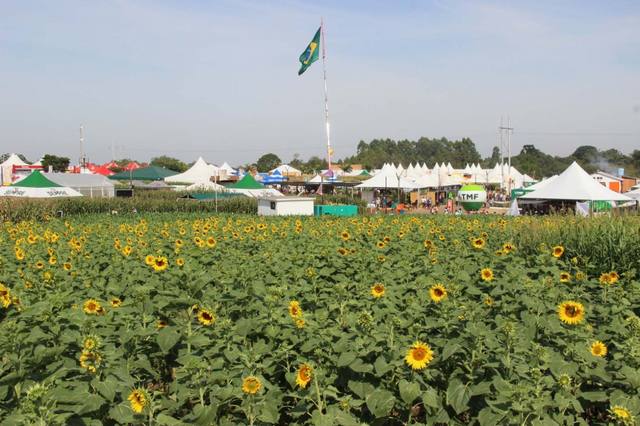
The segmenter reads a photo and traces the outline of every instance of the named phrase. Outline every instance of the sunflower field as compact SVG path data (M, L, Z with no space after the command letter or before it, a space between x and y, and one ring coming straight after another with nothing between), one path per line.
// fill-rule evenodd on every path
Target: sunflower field
M41 221L5 222L0 229L0 425L104 425L123 424L170 425L308 424L313 425L498 424L537 425L635 424L640 415L640 286L637 272L640 256L640 217L577 219L563 217L503 219L499 217L365 216L354 218L262 218L255 216L174 213L120 217L91 215Z

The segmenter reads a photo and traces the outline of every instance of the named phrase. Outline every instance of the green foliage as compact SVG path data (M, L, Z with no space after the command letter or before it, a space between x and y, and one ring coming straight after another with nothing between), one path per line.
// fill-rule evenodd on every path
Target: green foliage
M44 169L44 170L48 170L51 165L54 172L66 172L70 163L70 159L66 157L60 157L55 155L47 154L43 156L41 163Z
M108 217L100 215L1 224L0 238L0 424L142 424L165 425L307 424L312 425L495 424L619 424L611 407L622 406L637 418L640 414L640 285L636 270L640 247L640 218L572 220L565 217L503 219L498 217L370 216L351 218L267 218L245 215L171 214ZM433 349L433 360L423 369L413 370L404 359L417 339ZM561 322L557 305L569 299L581 302L585 310L584 319L574 326ZM95 342L89 352L100 357L93 372L80 362L89 337ZM134 412L128 397L135 388L146 395L141 414ZM295 379L302 363L313 368L307 386L301 387ZM254 395L243 392L242 383L250 375L262 384ZM429 292L437 282L447 289L447 297L435 303ZM618 282L604 286L599 281L600 273L613 271L621 275ZM605 357L593 356L590 347L597 340L609 347ZM377 282L385 285L385 295L374 299L370 288ZM492 268L495 278L488 283L480 279L480 268ZM296 300L302 309L292 317L289 302ZM557 258L551 254L553 245L562 245L565 251ZM93 312L84 305L94 299L102 308ZM199 314L210 312L212 324L203 323ZM480 237L486 243L479 249L470 243ZM560 282L561 272L569 273L570 282ZM155 258L167 260L160 269Z
M272 153L268 153L260 157L256 163L257 170L260 172L268 172L282 164L281 160L277 155Z
M190 167L182 161L172 157L164 156L160 156L151 159L150 165L155 166L161 167L180 173L185 171Z

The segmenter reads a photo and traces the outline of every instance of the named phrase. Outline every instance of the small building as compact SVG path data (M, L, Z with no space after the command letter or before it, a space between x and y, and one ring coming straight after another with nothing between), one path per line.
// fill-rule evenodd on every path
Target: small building
M623 176L625 175L621 176L622 182L622 193L630 191L639 183L640 183L640 179L634 177L628 176Z
M308 197L282 197L264 197L258 199L258 215L267 216L286 216L290 215L309 216L314 216L314 198Z
M621 193L623 185L623 179L619 177L609 173L600 170L590 175L594 180L609 189L615 192Z

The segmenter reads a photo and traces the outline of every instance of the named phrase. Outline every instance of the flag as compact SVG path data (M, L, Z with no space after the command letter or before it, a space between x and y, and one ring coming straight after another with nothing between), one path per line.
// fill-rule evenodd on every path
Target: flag
M299 76L304 73L311 65L314 62L319 59L319 53L321 30L321 26L315 34L312 40L307 47L304 52L300 55L299 60L301 64L301 67L298 73Z

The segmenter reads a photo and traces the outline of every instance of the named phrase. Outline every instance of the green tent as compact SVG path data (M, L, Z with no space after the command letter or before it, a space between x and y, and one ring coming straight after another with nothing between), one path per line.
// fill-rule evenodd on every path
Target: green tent
M369 172L366 170L362 170L360 174L357 175L359 176L363 176L368 177L366 176L371 176Z
M228 186L227 188L232 189L264 189L264 186L255 180L251 174L247 173L242 179Z
M148 167L140 168L133 170L120 172L109 177L109 179L120 180L131 180L154 181L160 181L167 177L175 175L178 173L168 169L156 166L150 166Z
M15 183L11 186L17 187L42 188L61 187L60 185L55 183L47 178L39 171L35 170L30 174L26 177Z

